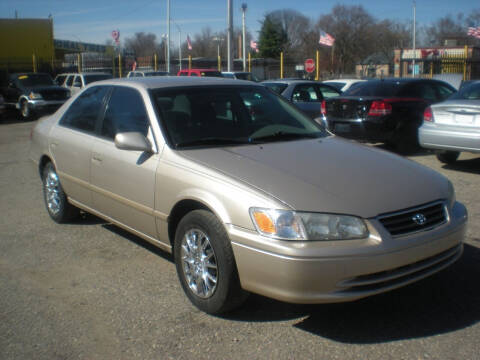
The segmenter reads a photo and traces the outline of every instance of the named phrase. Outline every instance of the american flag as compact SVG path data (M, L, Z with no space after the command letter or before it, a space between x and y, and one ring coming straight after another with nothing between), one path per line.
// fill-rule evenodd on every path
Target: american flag
M187 35L187 44L188 50L192 50L192 45L189 35Z
M250 42L250 48L253 50L255 50L255 52L259 52L258 45L257 47L257 42L252 40Z
M119 44L120 33L119 30L113 30L111 34L112 36L112 37L117 45Z
M335 38L329 34L321 30L320 33L319 44L325 45L328 46L333 46L334 42L335 42Z
M467 34L469 35L480 39L480 27L469 27L468 30Z

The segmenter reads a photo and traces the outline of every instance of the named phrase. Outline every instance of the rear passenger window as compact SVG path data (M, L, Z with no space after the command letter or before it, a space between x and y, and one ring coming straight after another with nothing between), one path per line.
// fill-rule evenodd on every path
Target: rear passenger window
M69 75L67 79L65 85L71 87L73 85L73 81L74 77L73 75Z
M101 109L103 105L103 100L109 89L107 86L97 86L89 89L82 93L72 104L60 120L59 125L82 131L94 133L95 129L95 125Z
M140 94L136 89L125 87L115 87L107 107L102 127L101 136L114 140L116 133L129 132L139 132L146 136L147 136L149 127L149 119L145 108L143 99Z

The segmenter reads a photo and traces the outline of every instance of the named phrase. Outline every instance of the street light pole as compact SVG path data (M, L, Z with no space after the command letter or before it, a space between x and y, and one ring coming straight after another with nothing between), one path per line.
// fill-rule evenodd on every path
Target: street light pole
M412 69L412 76L414 79L416 74L415 70L415 66L416 48L416 1L414 0L413 3L413 50Z
M233 37L233 17L232 4L232 0L227 0L227 71L232 71L233 69L232 47L233 40L232 35Z
M166 66L166 70L169 74L170 72L170 0L167 0L167 42L166 46L167 56L166 62L167 62Z
M243 41L242 46L243 68L244 73L246 70L246 29L245 16L247 8L247 4L243 2L241 7L242 9L242 37Z

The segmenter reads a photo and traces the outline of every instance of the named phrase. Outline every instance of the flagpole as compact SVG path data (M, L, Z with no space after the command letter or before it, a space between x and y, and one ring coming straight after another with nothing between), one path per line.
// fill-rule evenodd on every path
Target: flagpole
M334 72L334 48L335 46L333 42L332 46L331 55L331 61L332 75Z
M167 60L166 69L166 70L169 74L170 72L170 0L167 0L167 45L166 49L167 53L167 57L166 62Z

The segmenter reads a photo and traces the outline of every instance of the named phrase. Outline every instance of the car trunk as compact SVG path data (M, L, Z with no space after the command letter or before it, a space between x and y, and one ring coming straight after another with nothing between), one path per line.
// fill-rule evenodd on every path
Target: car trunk
M474 106L470 105L454 104L447 104L445 105L438 105L433 108L434 121L436 124L449 126L462 127L468 128L471 127L480 128L480 105Z

